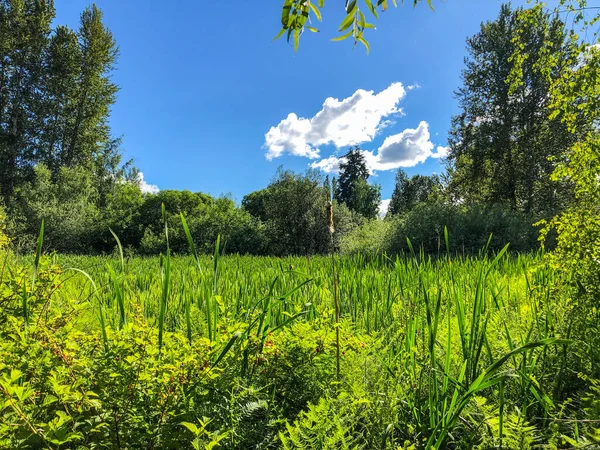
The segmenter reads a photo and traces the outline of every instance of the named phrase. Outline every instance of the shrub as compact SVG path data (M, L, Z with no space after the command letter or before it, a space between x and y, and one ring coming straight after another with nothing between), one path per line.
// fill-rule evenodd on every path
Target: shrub
M9 237L6 233L7 223L7 216L4 208L0 204L0 250L4 249L9 245L10 241Z
M475 254L485 247L491 234L492 238L489 249L493 251L498 251L509 242L512 251L528 251L537 248L537 229L532 225L536 219L525 214L499 206L491 207L484 207L478 204L464 205L457 205L439 201L420 203L398 222L390 240L390 252L401 252L407 250L406 237L410 239L415 248L422 247L426 253L434 254L445 252L444 235L444 226L449 230L451 251L471 254Z
M342 254L355 254L359 253L367 255L374 255L389 250L389 241L393 230L400 225L401 219L394 217L390 219L372 219L355 228L340 238L340 250Z

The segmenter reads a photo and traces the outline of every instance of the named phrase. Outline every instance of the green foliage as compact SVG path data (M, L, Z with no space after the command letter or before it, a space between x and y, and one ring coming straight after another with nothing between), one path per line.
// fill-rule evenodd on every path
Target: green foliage
M571 199L571 183L549 179L557 163L564 158L564 153L575 141L593 128L594 116L585 114L581 111L576 113L578 125L575 133L569 133L565 124L552 114L552 79L558 76L558 70L573 70L577 65L577 44L557 15L548 13L541 9L529 20L524 20L525 9L512 10L510 5L503 5L497 19L481 25L481 31L467 40L468 55L462 75L463 85L457 92L461 113L453 118L448 159L451 193L458 199L494 204L503 204L513 209L550 216L563 209ZM551 57L553 64L546 74L539 69L539 64ZM521 72L519 86L509 81L518 66ZM519 62L516 55L528 57Z
M408 259L337 257L340 322L336 327L329 257L285 259L220 255L217 243L213 260L199 254L194 257L132 258L41 256L32 285L31 260L9 255L0 280L2 304L0 322L0 446L8 448L70 447L97 448L357 448L526 448L530 445L588 445L597 437L597 359L579 340L590 341L589 328L571 320L573 309L561 278L534 256L511 256L502 251L493 259L453 256L448 248L436 262L416 255ZM29 292L29 319L26 327L21 307L22 291ZM336 377L336 336L339 332L340 376ZM85 272L69 268L77 265L90 268ZM444 250L453 240L444 234ZM169 224L166 206L162 226Z
M498 251L508 243L513 251L525 252L538 249L538 230L531 224L536 220L530 215L500 207L487 207L478 204L456 205L438 198L432 198L426 202L418 203L409 212L394 215L383 220L371 220L355 228L341 239L341 251L345 254L355 254L374 255L379 253L396 254L409 251L406 239L410 239L416 249L422 249L426 255L439 255L445 251L444 236L444 228L448 229L451 236L450 249L451 253L470 254L477 254L484 246L493 251Z
M401 168L396 172L395 180L395 184L388 210L388 214L393 215L405 213L410 211L418 204L427 201L432 195L436 195L440 193L442 189L441 181L437 175L427 176L417 174L410 178L407 175Z
M415 247L422 247L427 254L439 254L444 244L444 228L448 229L452 238L450 243L452 252L475 254L486 245L491 235L493 235L490 250L499 250L509 242L512 251L529 251L537 248L537 230L532 225L534 220L531 216L499 207L486 207L478 204L464 205L455 205L441 201L435 201L418 204L411 212L399 220L396 231L390 241L391 250L396 252L406 248L406 237L410 238Z
M109 230L113 230L120 240L130 246L139 245L140 235L139 228L141 221L142 207L144 203L144 197L138 185L130 182L125 182L121 183L115 183L105 195L105 205L101 210L101 221L97 231L98 242L94 248L109 252L114 246L113 238L109 234Z
M169 234L169 244L174 253L188 252L189 243L181 223L180 214L184 215L198 251L207 253L211 252L218 235L222 235L223 249L232 253L246 253L260 250L262 243L258 224L244 209L236 208L233 201L227 197L215 198L205 194L186 191L165 190L145 197L139 212L137 226L140 241L133 240L132 246L139 249L142 254L157 254L163 252L166 246L163 221L158 220L161 216L161 206L165 204Z
M34 180L17 189L15 195L15 205L22 215L20 222L25 229L21 231L32 237L36 236L43 219L46 224L46 237L45 241L48 248L61 251L84 252L91 249L96 238L95 232L98 228L100 213L95 204L98 194L93 178L90 172L77 167L62 167L59 172L57 180L53 181L51 171L45 166L41 164L34 168Z
M263 253L274 255L307 255L327 253L332 245L328 226L327 205L329 198L329 187L325 186L323 178L315 171L309 171L305 174L298 174L280 168L267 188L245 196L242 202L243 209L262 222L263 227L261 231L264 241ZM355 221L360 220L345 207L337 204L334 207L334 223L336 231L334 238L336 248L341 236L353 227ZM258 253L256 248L251 252Z
M44 55L50 32L50 24L54 17L54 8L52 2L41 2L34 0L18 0L9 2L3 1L0 5L0 31L3 61L3 78L0 100L2 107L0 113L0 193L4 202L8 203L8 199L16 186L30 177L30 163L37 155L37 140L46 112L43 104L35 93L44 85Z
M0 250L4 249L9 245L10 241L9 237L6 233L7 223L7 216L4 208L0 203Z
M378 213L379 203L381 198L379 185L371 185L367 182L369 174L364 155L357 145L344 155L340 164L340 174L334 192L335 199L341 204L345 204L350 210L356 212L369 219L375 218Z
M600 239L600 183L600 140L597 127L597 118L600 112L600 54L597 31L594 27L600 18L600 14L592 8L592 17L586 17L586 1L564 1L561 7L574 14L571 33L571 40L574 51L569 65L559 65L556 56L547 50L538 61L533 60L536 68L549 85L551 117L561 121L570 134L572 144L564 149L552 175L553 180L572 184L574 188L574 200L566 209L544 224L542 239L553 229L557 232L557 248L555 253L549 256L556 267L571 275L579 298L596 305L600 296L599 284L600 276L600 251L597 246ZM516 90L523 85L524 67L532 63L532 57L528 51L513 54L515 68L511 74L511 87ZM523 47L524 29L543 14L543 5L537 2L532 9L522 12L519 17L524 25L514 40L519 47ZM593 123L592 130L582 126L582 121Z
M281 18L282 28L275 40L286 34L288 43L293 40L294 51L298 51L300 35L307 29L315 34L320 31L314 27L306 24L310 24L313 16L317 21L322 22L322 14L321 10L324 6L325 0L310 1L298 0L284 0ZM368 23L365 15L361 9L361 5L363 2L367 13L377 19L379 7L383 11L387 11L389 0L364 0L364 2L357 0L347 0L345 4L345 19L340 23L338 31L342 34L338 37L332 39L332 41L340 41L352 37L355 45L360 42L365 48L368 54L370 46L364 35L366 30L376 28L372 23ZM433 10L432 0L427 0L429 7ZM397 7L397 0L391 0L392 6ZM413 0L414 7L422 0Z
M94 180L100 193L122 175L120 164L119 140L112 137L108 119L111 107L115 100L117 87L109 78L117 57L117 47L112 35L103 25L101 11L93 4L81 14L80 28L76 32L60 25L53 31L51 25L55 15L53 2L30 0L3 1L0 7L0 34L2 38L4 79L0 102L4 106L0 115L1 132L0 141L0 162L1 196L8 205L15 189L35 177L31 169L38 164L44 164L50 171L55 182L63 167L85 169L94 174Z
M398 226L395 220L386 220L374 219L368 221L352 230L341 238L340 247L341 254L350 255L360 253L366 255L377 255L390 250L389 243L396 226Z

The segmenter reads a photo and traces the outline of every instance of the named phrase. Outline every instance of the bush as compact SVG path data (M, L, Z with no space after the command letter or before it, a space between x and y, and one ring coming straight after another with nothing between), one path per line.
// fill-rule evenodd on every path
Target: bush
M529 215L498 206L486 207L477 204L465 205L455 205L440 201L420 203L396 223L396 227L390 240L389 252L401 252L407 250L406 237L410 239L415 248L422 247L426 253L434 254L446 251L444 241L444 226L449 230L451 252L458 252L470 254L475 254L485 247L492 234L489 250L498 251L509 242L511 250L523 252L538 248L537 238L538 233L533 224L536 220Z
M372 255L381 253L389 250L389 243L393 230L399 226L400 219L396 218L382 220L380 219L375 219L367 221L362 225L355 228L340 238L340 253L349 255L359 253L367 255Z
M8 219L4 207L0 204L0 250L5 248L10 244L10 240L6 232L7 224Z
M16 200L13 208L17 213L19 220L20 234L25 234L33 241L38 234L42 220L45 221L45 237L44 244L47 249L66 252L83 253L90 252L97 237L100 221L100 213L96 205L98 194L92 175L89 171L76 167L64 167L60 169L57 180L53 180L50 170L45 166L41 164L34 168L35 176L34 181L19 188L16 192Z

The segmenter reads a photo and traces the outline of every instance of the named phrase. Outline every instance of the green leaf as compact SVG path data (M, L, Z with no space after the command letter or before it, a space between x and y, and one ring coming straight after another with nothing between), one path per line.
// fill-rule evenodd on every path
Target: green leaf
M282 28L278 34L274 37L273 41L275 41L279 39L286 31L286 28Z
M353 30L348 31L348 32L341 36L335 37L337 38L332 38L331 41L340 41L344 40L348 38L352 35L353 31Z
M361 12L363 11L358 11L359 19L361 28L363 28L364 30L366 23L367 23L365 18L364 13Z
M378 18L378 14L376 8L373 4L371 0L365 0L365 2L367 6L375 18Z
M305 27L310 31L315 33L319 33L317 32L321 31L313 27Z
M110 233L112 234L115 239L116 240L119 251L121 266L121 270L124 271L124 262L123 251L121 243L118 237L114 231L110 228L109 229Z
M345 19L342 22L339 27L339 31L341 32L349 28L353 23L355 19L355 10L351 10L347 15Z
M230 339L221 352L218 357L213 364L213 367L217 366L218 364L225 356L234 344L236 340L240 337L242 333L240 332L236 332Z
M368 42L361 36L363 35L359 36L357 40L363 44L365 47L368 55L370 52L370 46Z
M319 8L312 3L308 3L310 8L313 12L318 21L322 21L322 17Z
M296 29L295 31L294 29L294 52L296 53L298 50L299 46L299 42L300 30Z
M189 430L195 435L198 435L200 430L199 429L195 424L188 422L182 422L179 424L185 427Z
M182 212L180 212L180 216L184 230L188 243L189 248L196 262L198 268L201 273L201 268L198 254L197 253L195 245L188 226L185 218Z

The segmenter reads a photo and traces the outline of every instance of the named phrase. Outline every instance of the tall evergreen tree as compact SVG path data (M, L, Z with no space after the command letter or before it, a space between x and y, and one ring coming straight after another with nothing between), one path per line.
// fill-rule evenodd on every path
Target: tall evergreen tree
M369 174L364 155L357 145L345 154L340 165L340 173L334 193L337 201L346 205L349 209L359 213L368 218L375 218L377 215L379 204L381 198L380 191L380 187L371 185L367 182Z
M512 11L509 5L503 5L497 19L481 25L480 32L467 40L468 55L462 75L463 85L456 93L462 112L453 118L449 141L451 150L448 156L448 168L451 179L450 188L456 196L469 200L477 200L489 203L505 203L513 209L544 213L558 208L568 192L564 186L549 181L555 162L549 158L558 156L573 143L573 136L568 134L559 118L550 118L549 82L536 65L547 51L555 53L560 66L576 64L573 45L559 17L544 13L538 21L520 25L518 11ZM518 33L524 45L523 51L530 55L523 67L523 84L516 88L508 83L514 64L511 57L515 51L515 39Z

